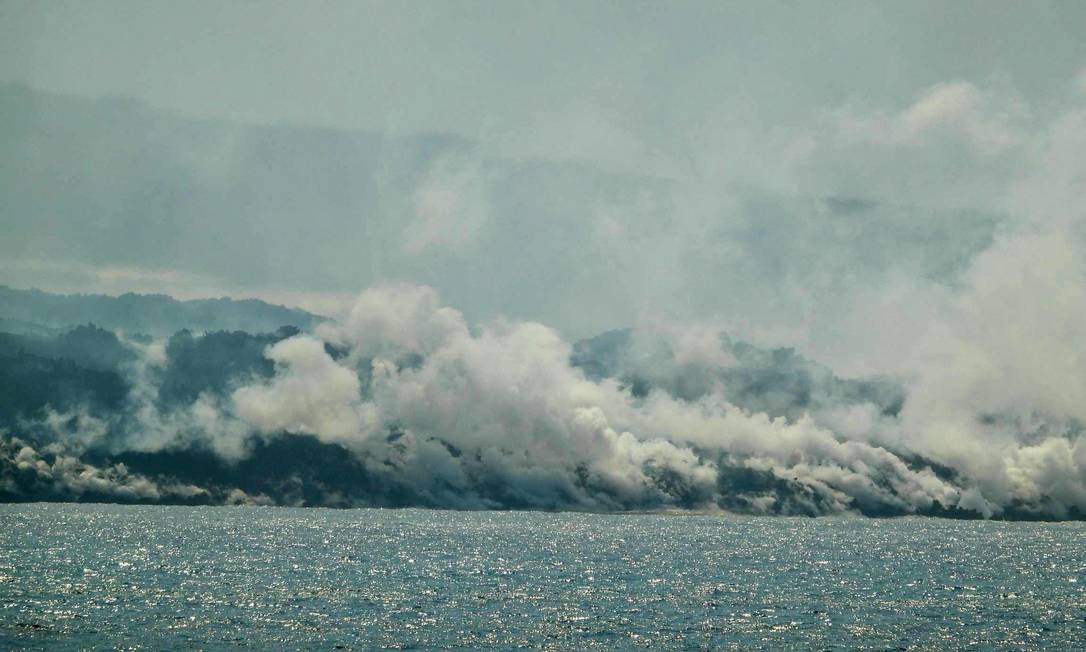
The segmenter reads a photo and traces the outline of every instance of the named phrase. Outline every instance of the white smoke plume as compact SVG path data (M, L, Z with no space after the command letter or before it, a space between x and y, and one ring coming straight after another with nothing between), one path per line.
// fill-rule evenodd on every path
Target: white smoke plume
M941 479L931 468L908 463L909 450L895 452L862 437L847 439L805 416L796 420L749 413L729 402L721 386L706 387L697 399L685 400L658 389L638 398L615 379L591 380L570 363L572 349L555 331L533 323L499 323L472 329L453 311L439 304L432 289L393 287L369 289L359 297L358 319L325 329L327 337L353 353L336 361L315 337L299 336L270 348L268 354L280 364L275 379L235 390L235 413L264 432L303 430L383 464L394 458L399 479L432 496L447 494L466 505L489 504L479 486L499 482L505 504L600 509L677 505L700 507L733 502L734 497L720 495L733 466L764 474L775 481L762 489L740 488L743 509L824 513L856 511L907 513L932 509L932 504L993 513L971 493L980 478ZM689 336L681 334L675 340L681 353L690 346ZM660 364L690 365L684 354ZM777 481L793 488L787 497L778 496ZM385 334L378 345L373 333ZM728 363L722 349L717 360ZM357 377L367 378L365 390ZM992 496L1006 502L1010 495Z
M206 496L208 492L201 487L179 483L160 484L140 474L131 472L123 463L100 467L87 463L67 453L61 444L52 444L41 451L17 438L0 440L0 490L11 497L70 499L92 498L117 500L127 502L158 502L171 499L185 501Z
M380 284L361 293L342 319L271 343L264 352L271 373L242 375L221 392L203 392L180 406L159 401L158 371L167 361L155 346L144 346L131 372L132 389L123 415L54 415L44 423L58 439L83 448L107 438L113 451L170 452L203 447L228 464L243 465L260 447L292 435L314 438L351 456L345 471L364 488L349 496L336 489L333 504L417 504L449 507L620 510L676 507L793 514L849 513L1074 518L1086 516L1086 351L1086 157L1086 97L1076 88L1054 106L1031 106L968 82L937 84L898 111L865 112L849 107L826 115L823 132L777 135L789 154L780 185L817 195L850 186L827 181L831 172L866 183L871 195L902 201L919 188L931 190L930 207L977 205L1004 216L990 243L949 272L923 275L871 266L873 278L832 266L835 253L858 244L844 237L828 250L789 239L794 257L828 262L786 271L763 316L792 317L804 351L832 351L884 377L850 381L789 351L758 349L724 336L744 315L684 326L667 323L573 345L543 323L496 319L472 324L428 285ZM663 253L697 263L706 240L698 209L730 198L693 192L670 205L677 215L639 233L602 208L597 234L615 247L600 252L642 262ZM471 165L468 172L451 174L453 190L425 196L405 248L418 252L449 243L442 230L465 224L481 229L494 215L466 216L488 185ZM770 236L732 241L736 261L760 274L754 250L772 254L779 243ZM928 162L952 160L976 170L981 182L956 182L929 169ZM8 454L9 463L69 477L70 462L40 464L32 451ZM88 476L139 492L142 482L113 467ZM660 288L687 286L698 267L669 266ZM661 284L661 275L640 262L629 271ZM697 283L702 291L713 283L708 273Z

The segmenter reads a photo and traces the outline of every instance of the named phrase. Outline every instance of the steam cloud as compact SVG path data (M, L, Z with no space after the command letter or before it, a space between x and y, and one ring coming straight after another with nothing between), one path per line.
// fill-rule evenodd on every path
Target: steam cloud
M1082 518L1086 512L1086 348L1086 266L1082 207L1086 205L1086 113L1079 88L1065 105L1000 111L1003 104L969 83L939 84L899 113L859 115L842 110L830 116L832 137L808 140L812 151L867 149L894 159L942 138L970 157L996 157L983 172L1003 176L1007 160L1023 159L990 207L1012 214L987 247L950 278L898 280L856 295L834 324L858 352L883 359L884 376L846 380L786 349L764 350L729 338L718 323L641 327L570 344L548 326L528 321L470 322L427 285L387 284L364 290L343 319L258 340L260 354L227 378L193 388L168 380L173 361L167 349L187 344L127 342L136 360L124 363L131 388L120 411L70 409L15 429L32 444L8 434L0 454L0 481L7 495L24 498L45 482L55 494L164 499L253 500L264 493L280 503L601 510L708 509L774 514L912 514L1028 518ZM467 245L445 240L447 222L482 228L484 216L464 216L486 188L485 175L470 167L448 188L431 178L405 250ZM604 229L629 252L629 233ZM922 171L926 159L918 153L905 163Z
M204 391L188 404L163 406L154 370L168 363L161 345L129 344L140 356L129 368L133 385L124 412L103 419L89 414L52 414L42 426L51 432L50 460L17 439L6 445L2 461L9 493L17 489L11 473L37 474L31 484L52 483L52 494L107 496L127 500L189 500L216 492L220 500L253 501L243 492L201 487L175 480L156 482L117 464L99 468L62 453L62 445L89 451L104 445L114 453L207 450L229 466L252 456L254 448L282 436L314 437L348 456L357 484L316 499L331 504L415 504L459 508L516 508L614 510L678 508L809 515L855 512L878 515L915 513L1076 518L1086 506L1083 451L1075 402L1056 395L980 392L982 404L965 400L990 378L937 366L910 384L906 399L890 379L844 380L786 350L767 352L734 342L704 326L655 332L616 332L572 346L541 324L505 322L473 327L426 286L389 285L363 291L346 319L270 343L264 355L275 365L271 375L251 374L220 394ZM963 307L977 308L980 284L962 296ZM1042 246L1032 238L1013 246Z

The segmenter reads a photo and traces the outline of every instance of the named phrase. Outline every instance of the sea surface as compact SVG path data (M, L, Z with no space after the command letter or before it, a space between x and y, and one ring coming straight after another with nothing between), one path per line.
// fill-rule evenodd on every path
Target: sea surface
M95 505L0 505L0 649L446 649L630 649L1084 649L1086 645L1086 525L965 521L912 518L877 520L854 518L791 519L723 516L300 509L257 507L154 507Z

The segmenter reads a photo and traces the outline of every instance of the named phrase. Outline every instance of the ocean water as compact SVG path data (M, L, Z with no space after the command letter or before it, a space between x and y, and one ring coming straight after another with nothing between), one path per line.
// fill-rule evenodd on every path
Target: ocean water
M933 519L787 518L401 510L342 510L228 507L209 508L34 504L0 506L0 649L446 649L631 649L1083 649L1086 644L1086 524L966 522Z

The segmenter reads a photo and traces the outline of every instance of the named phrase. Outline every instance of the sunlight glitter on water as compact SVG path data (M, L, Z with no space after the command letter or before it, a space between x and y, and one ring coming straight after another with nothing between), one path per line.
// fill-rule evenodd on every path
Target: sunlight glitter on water
M1086 524L966 522L931 519L805 519L652 515L612 516L560 513L149 507L37 504L0 506L0 647L17 649L164 648L505 648L523 646L553 649L673 648L1018 649L1025 647L1069 648L1081 643L1086 612Z

